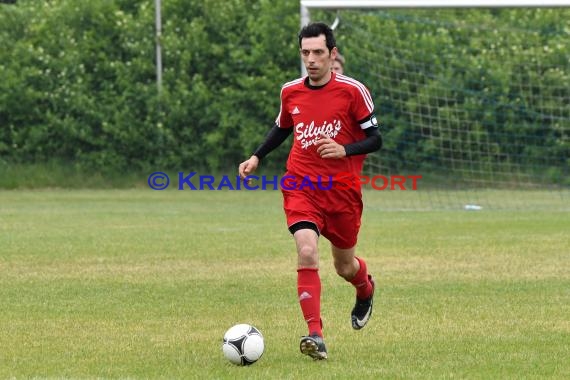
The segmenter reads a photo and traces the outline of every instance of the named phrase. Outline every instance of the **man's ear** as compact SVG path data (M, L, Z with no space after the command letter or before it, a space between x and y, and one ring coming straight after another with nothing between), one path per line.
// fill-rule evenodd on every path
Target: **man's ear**
M333 62L336 58L338 53L338 49L337 47L333 47L330 52L330 57L332 61L333 59Z

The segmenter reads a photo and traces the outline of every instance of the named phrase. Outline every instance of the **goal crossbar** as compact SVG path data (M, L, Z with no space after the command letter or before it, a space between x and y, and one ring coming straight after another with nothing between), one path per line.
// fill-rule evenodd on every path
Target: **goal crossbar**
M462 8L467 7L471 8L476 7L480 8L523 7L566 7L570 6L570 0L469 0L300 0L301 8L330 9L380 8Z
M347 9L390 8L496 8L534 8L543 7L547 8L558 7L570 7L570 0L300 0L300 20L301 28L310 22L310 9L335 10ZM304 76L307 73L302 65L301 71Z

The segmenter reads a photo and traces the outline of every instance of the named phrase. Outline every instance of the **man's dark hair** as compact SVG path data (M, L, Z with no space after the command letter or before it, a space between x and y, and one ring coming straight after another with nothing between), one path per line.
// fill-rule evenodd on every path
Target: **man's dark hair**
M332 29L327 25L323 23L318 22L314 23L311 23L302 28L298 36L299 40L299 48L301 48L301 43L303 38L307 38L316 37L320 36L321 34L325 35L326 41L326 45L329 51L330 52L335 46L336 48L336 43Z

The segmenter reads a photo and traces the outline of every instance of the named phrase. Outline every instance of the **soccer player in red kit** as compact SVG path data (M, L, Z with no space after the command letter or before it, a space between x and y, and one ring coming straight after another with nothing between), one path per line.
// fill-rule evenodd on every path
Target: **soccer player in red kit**
M280 111L275 123L265 140L249 159L239 164L239 173L242 179L253 173L263 158L293 134L293 143L287 162L287 180L282 181L283 204L288 227L294 238L298 254L297 279L298 297L302 313L308 326L308 335L301 338L300 349L302 353L316 359L327 359L327 352L323 336L323 328L320 311L321 286L318 258L318 239L321 234L331 242L333 261L337 273L356 288L356 302L351 313L352 327L357 330L363 328L371 317L375 284L372 277L368 273L365 261L355 253L363 206L359 181L352 182L353 186L337 186L339 176L356 178L360 175L366 154L380 149L382 142L374 112L374 104L368 89L361 83L349 77L332 72L331 65L338 52L332 30L324 23L313 23L304 27L299 34L300 51L308 76L286 83L282 88Z

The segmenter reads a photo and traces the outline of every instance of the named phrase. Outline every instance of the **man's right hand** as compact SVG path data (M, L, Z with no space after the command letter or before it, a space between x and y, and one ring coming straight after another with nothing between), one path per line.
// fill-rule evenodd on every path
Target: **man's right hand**
M259 163L259 159L256 155L252 155L249 159L243 162L239 165L239 174L242 179L243 179L249 175L253 174L257 168Z

